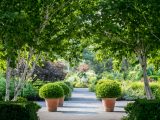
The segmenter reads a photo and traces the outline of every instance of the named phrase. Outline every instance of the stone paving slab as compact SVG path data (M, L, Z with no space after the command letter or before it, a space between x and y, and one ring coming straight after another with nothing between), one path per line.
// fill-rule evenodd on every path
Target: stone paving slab
M59 107L57 111L58 112L48 112L44 101L40 102L38 102L42 107L43 108L39 110L38 114L40 118L40 120L119 120L125 115L124 108L128 102L124 101L117 101L116 104L114 112L104 112L103 107L101 101L97 100L94 93L90 92L88 92L88 89L80 88L76 89L75 88L72 96L72 99L69 101L65 101L64 106L65 107Z

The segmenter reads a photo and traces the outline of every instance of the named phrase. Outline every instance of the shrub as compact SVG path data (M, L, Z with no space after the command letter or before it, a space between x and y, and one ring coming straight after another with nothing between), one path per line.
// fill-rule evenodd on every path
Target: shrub
M29 82L27 83L26 84L22 91L22 95L21 96L28 99L29 100L35 100L36 97L37 99L38 94L38 90L35 88L34 87L32 84L32 83Z
M95 92L95 89L96 85L92 83L92 84L89 85L89 91L91 92Z
M97 82L100 81L96 78L94 77L90 77L93 79L90 79L89 84L90 82L89 87L89 91L91 92L95 92Z
M149 76L149 78L155 81L158 81L159 76L155 75L151 75L153 76Z
M96 85L103 84L101 83L108 82L113 82L113 80L110 80L102 79L98 81L97 81Z
M100 84L97 84L96 89L96 94L98 98L116 98L120 96L121 94L121 88L118 82L109 80L105 82Z
M144 90L143 83L139 82L126 82L123 84L123 88L122 92L123 90L123 94L122 98L126 100L133 100L137 99L141 98L139 99L145 98L145 94Z
M146 97L145 95L144 84L141 82L137 82L129 83L130 82L126 83L125 84L123 87L123 99L130 100L142 99ZM160 86L157 82L153 82L149 84L151 85L150 86L154 96L155 96L156 99L160 99Z
M41 87L45 84L46 84L46 82L41 80L36 80L36 81L32 83L35 89L36 88L38 91L40 88Z
M156 92L155 91L160 89L160 85L157 83L150 83L150 85L152 92Z
M3 100L5 95L5 93L6 81L5 77L2 77L1 75L0 82L0 100ZM14 81L15 80L11 79L10 84L10 94L11 100L13 98L14 94Z
M0 102L0 119L3 120L23 120L21 119L26 120L38 120L37 112L39 108L40 110L40 106L33 102Z
M67 86L64 82L55 82L55 84L57 84L63 88L64 94L66 96L68 96L69 95L71 91L69 87L68 88L68 84Z
M122 119L125 120L160 120L160 101L158 100L150 100L142 99L140 100L141 99L137 100L133 103L129 103L125 108L125 110L127 114L128 115L124 118Z
M27 102L27 99L22 97L17 97L17 100L15 101L20 102Z
M91 75L88 79L88 81L90 84L98 82L97 81L97 77L91 77Z
M68 85L73 92L73 84L72 86L71 82L65 81L64 83Z
M66 72L64 72L65 65L63 65L65 64L59 61L53 63L49 61L45 61L41 63L43 64L39 66L37 64L34 70L33 76L35 77L32 79L40 79L44 81L53 81L51 82L59 80L64 80L66 75L67 75Z
M114 81L112 80L101 79L97 81L95 88L95 90L99 88L96 88L101 84L107 82L112 81L110 82Z
M71 98L73 89L74 89L72 84L70 82L66 81L64 83L68 85L70 89L70 93L66 96L65 95L65 100L69 100Z
M50 83L43 85L39 90L39 96L42 98L60 98L64 96L64 92L62 87L54 83Z
M86 83L82 82L77 82L75 85L76 88L87 88L88 87Z
M141 99L145 98L144 90L138 89L139 90L128 89L125 91L123 91L123 94L122 99L128 100L132 100Z
M4 97L5 95L5 79L6 78L2 77L0 79L0 99L1 101Z
M132 84L131 82L130 88L134 90L140 89L143 90L144 88L144 87L143 83L139 82L133 82Z
M160 99L160 85L157 83L150 83L150 86L154 96L155 96L156 99Z

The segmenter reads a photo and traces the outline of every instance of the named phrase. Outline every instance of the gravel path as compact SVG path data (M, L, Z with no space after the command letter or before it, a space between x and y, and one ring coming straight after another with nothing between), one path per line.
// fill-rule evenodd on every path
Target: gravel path
M43 108L39 110L38 114L40 118L40 120L119 120L125 115L124 108L124 106L128 103L125 101L117 101L116 104L115 111L113 112L104 112L103 109L101 102L102 101L97 100L94 93L92 92L88 92L88 89L86 88L75 88L73 92L72 97L70 101L65 101L64 106L65 107L59 107L57 112L47 112L47 110L45 106L45 102L44 101L40 102L38 102L42 107Z

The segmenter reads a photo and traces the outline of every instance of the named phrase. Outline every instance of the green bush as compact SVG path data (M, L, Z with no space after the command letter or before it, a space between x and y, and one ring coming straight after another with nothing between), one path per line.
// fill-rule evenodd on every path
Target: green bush
M160 89L160 84L159 84L155 82L154 83L150 83L150 85L152 92L154 92Z
M88 88L89 86L89 91L91 92L95 92L97 82L100 81L96 78L92 78L89 83Z
M132 100L145 98L145 93L144 89L143 85L144 87L143 83L139 82L128 82L124 83L124 84L122 88L123 93L121 94L123 95L122 98L126 100Z
M72 84L70 83L72 82L65 81L64 83L68 85L70 89L70 93L66 96L65 95L65 100L69 100L71 98L73 89L74 89Z
M149 76L149 78L155 81L158 81L159 76L155 75L151 75L153 76Z
M155 96L156 99L160 99L160 84L156 83L150 83L150 86L154 96Z
M71 90L68 85L63 82L55 82L55 84L57 84L63 88L64 94L66 96L68 96L70 94Z
M104 78L112 80L122 80L123 78L123 74L117 71L110 72L106 72L106 71L102 73L102 78Z
M96 84L97 85L98 85L105 82L113 82L115 80L105 79L101 79L97 81Z
M97 87L101 84L107 82L111 81L112 83L113 80L102 79L98 80L95 86L95 92L97 88L98 89Z
M41 80L35 80L37 81L33 82L34 89L35 87L37 90L41 89L39 88L45 84L47 83Z
M28 81L22 90L20 96L25 98L29 100L42 100L39 96L38 92L40 87L45 84L43 81L37 81L33 83L29 82ZM6 88L5 84L6 85L5 83L6 81L4 77L0 76L0 100L4 100L5 94L5 86ZM15 80L11 80L10 89L10 99L12 99L14 95L15 85L14 86L15 82L18 82Z
M75 86L77 83L77 81L73 81L75 82L72 82L73 87L75 88Z
M93 83L89 85L89 91L91 92L95 92L95 87L97 86Z
M72 86L71 82L65 81L63 82L68 85L73 92L73 84Z
M50 83L43 85L39 90L39 96L42 98L60 98L64 96L64 92L62 87L54 83Z
M2 77L0 79L0 100L4 100L3 99L5 95L5 79L6 78Z
M88 87L87 83L81 82L77 82L75 85L76 88L87 88Z
M126 82L124 86L123 84L123 90L122 88L123 93L121 94L123 94L122 98L126 100L131 100L142 99L146 97L145 95L144 84L141 82L132 82L134 83L129 82L127 84ZM151 82L153 83L150 83L150 86L154 96L155 96L156 99L160 99L160 87L159 83L155 82Z
M17 97L17 100L15 101L20 102L27 102L27 99L22 97Z
M24 88L22 89L21 96L28 99L29 100L35 100L37 98L38 94L38 90L33 86L31 82L27 82Z
M5 84L6 86L6 81L5 77L2 77L1 75L0 82L0 100L3 100L5 95L5 86L6 88ZM14 95L14 80L11 80L10 83L10 98L12 99Z
M40 106L33 102L0 102L0 119L3 120L39 120L37 114L38 109L40 109Z
M99 80L97 77L90 77L89 79L89 83L88 87L90 92L95 92L96 86L96 85Z
M134 90L140 89L143 90L144 88L144 86L142 82L133 82L132 84L131 82L130 88Z
M97 84L96 87L96 94L98 98L116 98L120 96L121 94L121 88L119 83L115 81L108 80L108 81L101 83L102 84Z
M122 119L125 120L160 120L160 101L158 100L148 100L144 99L140 100L141 99L137 100L133 103L129 103L125 108L125 110L127 114L127 116Z
M89 84L92 84L97 82L97 77L93 76L95 77L89 77L88 80Z

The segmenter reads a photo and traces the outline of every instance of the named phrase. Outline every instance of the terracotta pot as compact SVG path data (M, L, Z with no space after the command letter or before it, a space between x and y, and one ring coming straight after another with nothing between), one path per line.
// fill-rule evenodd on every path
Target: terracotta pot
M59 107L62 107L64 102L64 97L60 98L59 99Z
M102 98L102 102L104 107L104 110L107 112L113 112L114 110L116 99L117 98Z
M59 102L59 98L52 98L50 99L45 99L46 105L49 112L53 112L57 111L57 109Z

